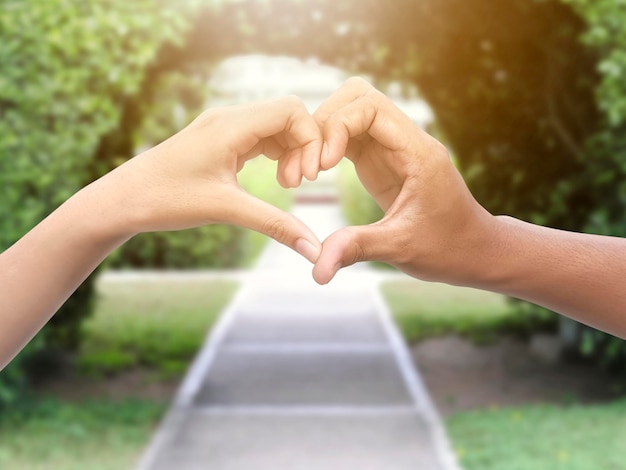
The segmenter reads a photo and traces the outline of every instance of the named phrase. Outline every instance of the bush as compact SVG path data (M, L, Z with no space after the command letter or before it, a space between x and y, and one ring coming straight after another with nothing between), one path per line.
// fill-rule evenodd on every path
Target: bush
M404 0L400 9L397 4L375 16L381 27L379 45L388 47L382 61L371 64L371 72L382 80L392 78L415 83L437 117L437 125L451 148L474 197L492 213L509 215L543 225L569 230L625 236L626 190L626 89L623 73L626 62L626 23L624 6L611 0L590 1L584 0L543 1L527 0L443 0L436 2L414 2ZM606 361L619 364L626 353L626 344L597 333L581 333L578 345L588 352L593 351ZM518 303L519 308L532 314L536 307Z
M386 282L381 286L381 290L400 329L407 340L413 342L428 338L454 333L469 338L476 343L490 342L502 334L509 334L526 338L536 331L554 331L556 321L551 312L543 310L542 314L536 311L526 312L517 309L503 296L489 292L437 283L430 283L414 280Z
M626 83L623 72L626 66L626 10L619 3L612 0L601 0L590 2L583 0L560 0L572 7L585 22L586 26L582 39L587 46L598 54L597 68L601 80L595 91L596 101L603 116L603 125L587 143L591 171L587 172L587 177L594 192L598 194L599 202L590 215L585 230L594 233L626 237L626 226L624 219L626 212L626 137ZM626 341L580 324L579 348L584 355L596 357L602 366L612 370L626 371Z
M77 356L78 368L84 372L96 376L119 372L137 366L150 368L168 376L185 368L201 346L206 334L238 287L234 282L214 281L179 282L162 280L127 283L102 283L99 287L99 299L95 314L85 322L84 334L85 340Z
M79 403L65 402L49 398L45 398L13 407L1 415L0 426L0 467L4 469L52 469L75 470L88 468L92 470L104 470L133 468L139 454L149 439L158 421L166 410L166 404L156 400L120 399L89 400Z
M4 2L0 19L0 62L2 66L0 77L0 187L4 188L0 214L0 250L6 249L99 172L93 158L103 146L101 141L121 121L123 105L138 92L146 70L164 44L178 42L188 25L185 20L193 2L160 2L159 6L144 2L109 1L105 7L97 3L66 0L51 0L46 2ZM18 395L15 388L27 383L26 366L36 367L39 359L53 357L45 350L78 347L81 321L90 313L94 281L91 277L64 306L36 340L0 376L0 409Z
M211 225L185 231L145 233L136 236L121 247L111 256L108 266L115 268L170 269L221 268L231 268L237 266L243 255L243 248L245 240L245 232L240 228L222 225Z

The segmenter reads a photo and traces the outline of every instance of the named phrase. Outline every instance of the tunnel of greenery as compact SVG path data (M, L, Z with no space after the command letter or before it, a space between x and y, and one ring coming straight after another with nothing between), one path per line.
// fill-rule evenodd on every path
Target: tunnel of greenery
M53 0L35 4L6 0L0 2L0 182L2 189L0 248L8 247L80 187L127 159L140 147L158 142L179 128L172 109L182 105L188 119L199 112L207 98L206 84L214 64L230 56L252 53L314 58L356 74L367 74L378 86L392 81L415 85L436 114L436 135L448 145L475 196L488 210L563 229L625 236L626 173L626 12L617 2L576 0L444 0L379 2L374 0L271 0L261 1L175 0L84 2ZM242 233L231 227L215 226L184 234L151 234L112 258L116 266L183 267L214 266L235 266ZM88 315L94 292L92 275L26 350L0 376L0 405L14 400L27 380L26 370L42 370L42 357L55 357L48 352L70 350L80 344L80 322ZM586 352L597 354L606 364L619 364L626 354L623 341L580 327L576 339ZM226 241L234 246L227 257L220 248ZM538 309L520 305L520 310L530 315ZM184 246L195 246L195 252L185 252ZM175 248L177 255L164 256Z

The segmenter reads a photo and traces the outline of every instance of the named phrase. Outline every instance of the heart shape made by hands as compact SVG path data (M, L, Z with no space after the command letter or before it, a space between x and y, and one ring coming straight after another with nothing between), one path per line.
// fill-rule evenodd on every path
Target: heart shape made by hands
M352 161L359 179L365 188L385 213L382 219L370 225L345 227L330 235L323 243L319 254L309 251L304 255L315 262L313 275L318 284L328 283L340 268L361 261L377 260L390 264L418 278L453 282L463 277L468 269L465 255L476 237L480 237L486 218L491 216L476 202L453 164L445 147L418 127L388 98L362 79L357 78L349 80L316 110L313 117L321 132L323 141L318 167L311 179L315 179L317 173L334 167L345 157ZM310 177L311 169L295 168L294 158L279 162L278 179L284 187L299 186L303 174ZM291 169L293 176L284 177Z

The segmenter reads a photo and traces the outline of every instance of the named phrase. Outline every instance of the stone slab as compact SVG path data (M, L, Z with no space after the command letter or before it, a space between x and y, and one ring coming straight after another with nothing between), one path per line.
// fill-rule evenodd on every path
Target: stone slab
M186 415L184 420L160 449L154 460L153 470L281 470L437 470L441 468L434 456L433 447L426 425L416 414L394 416L222 416L207 415L199 412Z
M362 313L344 313L340 315L336 315L325 313L277 313L269 311L262 315L257 312L243 313L237 314L224 340L225 344L253 342L262 343L304 342L309 343L337 343L386 342L386 337L377 313L373 311Z
M351 293L336 293L330 292L318 293L314 290L307 290L299 291L291 289L280 291L273 291L269 290L252 292L247 296L246 301L238 306L242 312L254 312L262 315L269 312L298 313L306 314L327 312L331 314L337 315L372 311L372 299L367 295L367 291L358 291Z
M289 354L282 352L245 353L219 352L211 369L196 397L196 403L203 405L340 405L361 406L400 405L412 403L393 354L389 352L360 353L324 352L300 352Z

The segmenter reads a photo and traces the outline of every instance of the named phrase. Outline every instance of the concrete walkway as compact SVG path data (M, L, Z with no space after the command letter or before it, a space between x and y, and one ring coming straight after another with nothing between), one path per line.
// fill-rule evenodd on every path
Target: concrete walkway
M419 378L415 373L408 350L400 337L378 292L377 275L362 265L341 272L329 286L318 286L311 280L311 266L297 255L276 243L271 243L212 333L191 368L171 408L144 455L138 470L278 470L403 470L407 469L444 470L458 469L442 425ZM299 192L308 203L296 204L293 212L313 229L321 239L344 224L337 204L325 202L332 193L319 194L320 185Z

